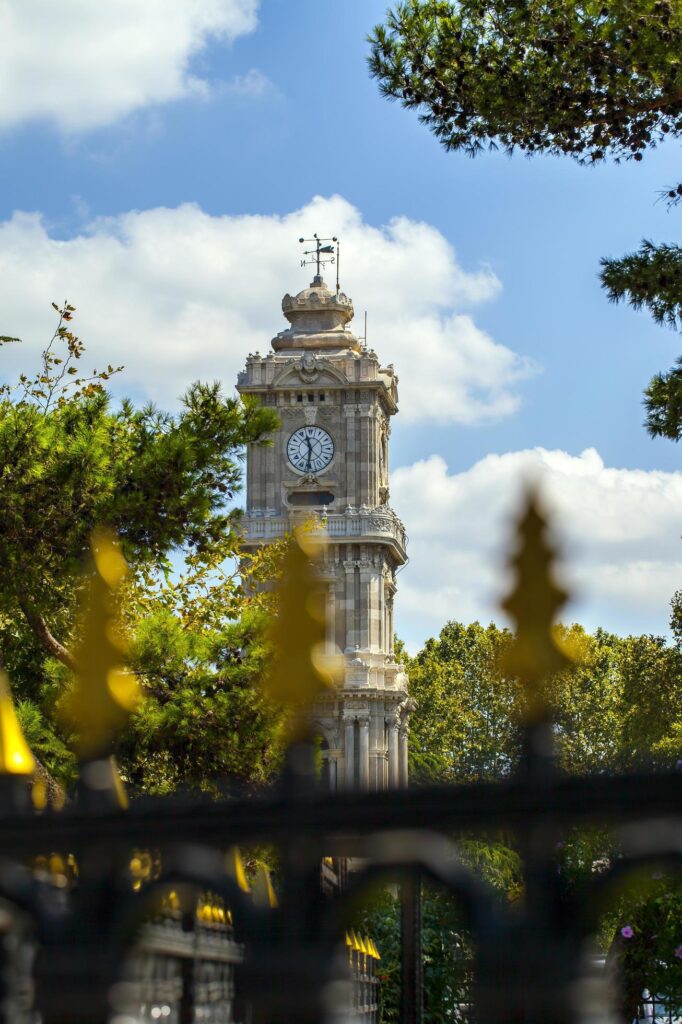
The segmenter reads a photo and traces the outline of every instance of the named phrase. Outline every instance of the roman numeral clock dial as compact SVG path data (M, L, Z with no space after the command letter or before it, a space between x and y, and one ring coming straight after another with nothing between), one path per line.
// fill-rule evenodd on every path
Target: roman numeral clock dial
M291 435L287 443L287 458L294 469L302 473L318 473L327 468L331 462L334 454L334 444L330 435L322 428L308 425L297 429Z

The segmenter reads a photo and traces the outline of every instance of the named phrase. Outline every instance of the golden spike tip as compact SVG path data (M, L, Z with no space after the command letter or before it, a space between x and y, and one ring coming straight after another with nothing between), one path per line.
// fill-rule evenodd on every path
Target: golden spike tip
M9 682L5 673L0 670L0 774L21 775L29 776L34 774L36 767L36 762L20 727L12 699Z
M265 683L267 693L280 704L305 709L310 707L321 693L334 687L339 678L341 661L326 653L325 595L314 564L321 550L320 545L311 534L298 529L290 544L284 563L278 614L270 631L276 655L273 668Z
M241 890L246 893L251 892L251 888L248 882L242 858L238 847L233 847L227 852L225 860L226 869L230 876L234 879Z
M131 713L135 711L141 700L141 690L136 677L125 666L127 646L116 626L116 596L126 574L126 565L115 538L111 531L97 530L92 537L93 564L84 619L82 639L75 657L79 668L74 687L62 705L62 715L75 731L74 748L81 759L90 759L104 755L110 751L116 736L124 727Z
M258 862L257 867L257 873L253 883L253 893L254 901L261 905L274 909L278 907L279 903L276 893L272 884L271 874L267 865L262 862Z
M566 602L568 594L557 582L554 570L556 551L547 539L548 523L540 504L536 489L529 487L517 528L518 544L510 563L514 578L512 589L500 605L509 615L515 627L515 640L504 660L504 669L519 678L525 690L528 715L533 721L546 713L546 704L540 692L541 681L566 667L571 661L557 644L553 626L557 612Z

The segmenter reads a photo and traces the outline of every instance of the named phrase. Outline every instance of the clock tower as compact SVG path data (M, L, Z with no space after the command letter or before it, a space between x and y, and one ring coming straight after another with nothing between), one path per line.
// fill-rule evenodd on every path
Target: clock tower
M324 773L331 789L383 789L407 784L408 699L406 674L393 656L393 613L397 571L407 562L405 528L389 504L388 457L391 418L397 411L397 377L391 364L382 368L378 359L349 329L354 307L343 291L329 289L320 273L320 253L334 251L315 238L317 271L310 286L293 296L285 294L281 308L290 326L273 337L268 354L250 353L236 384L240 393L258 396L262 404L276 408L281 424L268 447L250 446L247 453L246 528L245 546L250 549L284 536L300 523L317 519L323 543L322 575L327 591L328 644L330 652L341 649L345 664L344 678L336 693L320 701L315 710L316 727L320 733Z

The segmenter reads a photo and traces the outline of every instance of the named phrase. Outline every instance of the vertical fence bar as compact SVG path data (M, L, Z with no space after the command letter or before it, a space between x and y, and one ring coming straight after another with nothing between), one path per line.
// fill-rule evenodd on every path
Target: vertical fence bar
M421 879L417 874L403 877L400 888L401 894L401 1024L423 1024L423 985Z
M191 956L182 959L181 964L182 994L179 1009L179 1024L194 1024L196 1017L197 1000L196 981L197 953L197 941L198 937L194 912L184 912L182 920L182 931L186 934L191 934L193 939Z

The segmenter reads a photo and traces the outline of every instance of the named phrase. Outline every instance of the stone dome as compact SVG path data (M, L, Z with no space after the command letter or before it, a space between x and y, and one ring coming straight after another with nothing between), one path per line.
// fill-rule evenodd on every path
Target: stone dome
M331 291L321 276L315 276L310 285L294 296L286 294L282 301L282 310L291 327L277 334L272 341L273 348L277 351L284 349L361 349L359 341L346 327L354 313L351 299L342 292Z

